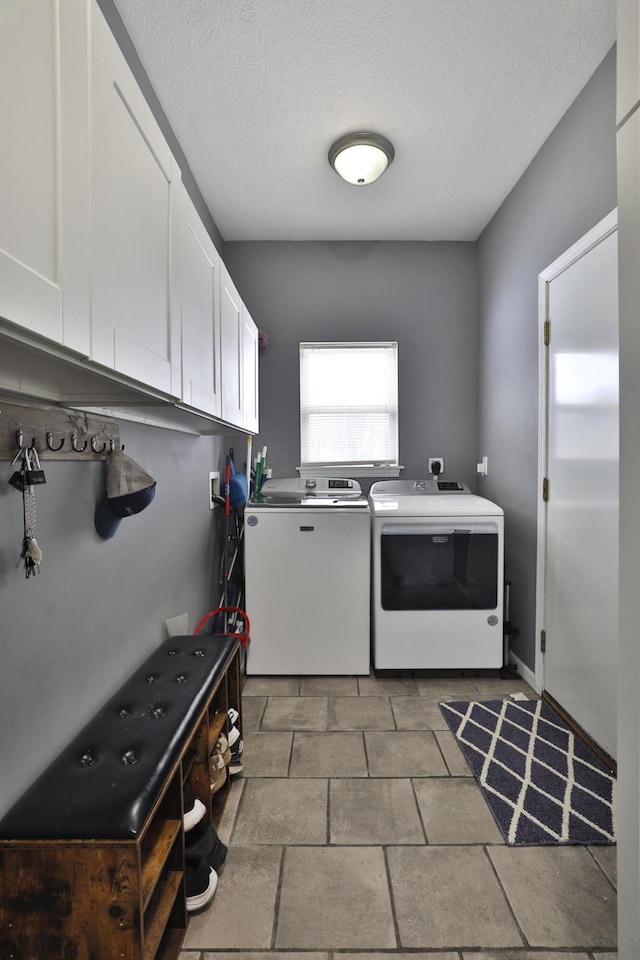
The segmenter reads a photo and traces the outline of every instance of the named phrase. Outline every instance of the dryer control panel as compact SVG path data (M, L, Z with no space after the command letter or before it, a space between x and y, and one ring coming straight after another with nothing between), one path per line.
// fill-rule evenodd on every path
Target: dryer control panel
M444 481L438 480L437 485L438 491L442 493L453 493L457 492L462 493L469 493L469 488L464 483L457 481Z

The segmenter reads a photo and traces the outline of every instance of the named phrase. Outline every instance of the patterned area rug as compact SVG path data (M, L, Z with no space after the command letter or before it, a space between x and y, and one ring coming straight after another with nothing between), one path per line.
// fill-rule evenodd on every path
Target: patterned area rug
M574 844L615 844L616 826L616 781L612 773L545 701L498 701L486 702L443 702L438 705L464 754L507 845Z

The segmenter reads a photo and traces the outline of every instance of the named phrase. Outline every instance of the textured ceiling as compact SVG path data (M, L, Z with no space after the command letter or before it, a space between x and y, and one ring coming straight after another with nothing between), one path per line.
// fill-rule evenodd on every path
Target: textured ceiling
M224 240L385 240L475 240L615 41L615 0L152 0L115 0L118 9ZM374 184L362 187L345 184L328 166L328 147L341 135L357 129L377 131L392 140L397 154L389 170Z

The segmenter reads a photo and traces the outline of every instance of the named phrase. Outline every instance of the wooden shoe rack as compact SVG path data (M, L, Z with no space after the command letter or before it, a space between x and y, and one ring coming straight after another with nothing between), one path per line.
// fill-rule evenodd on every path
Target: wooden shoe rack
M221 732L229 732L228 708L241 711L240 645L235 637L193 637L168 640L139 670L0 821L0 957L9 960L177 960L188 923L185 898L183 786L187 781L206 808L205 819L218 826L230 791L230 779L211 797L209 781L209 757Z

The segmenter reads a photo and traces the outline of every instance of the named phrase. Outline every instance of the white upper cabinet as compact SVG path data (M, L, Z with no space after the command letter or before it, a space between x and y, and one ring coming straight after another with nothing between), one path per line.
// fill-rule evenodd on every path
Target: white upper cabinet
M221 347L222 369L222 418L228 422L252 433L258 433L258 329L240 296L223 262L221 276Z
M91 359L172 396L181 397L180 312L178 281L179 186L181 173L153 115L101 13L94 4L91 35L92 183L92 332Z
M242 348L242 315L243 303L233 282L223 263L221 278L221 347L222 369L222 418L233 425L242 426L243 411L242 374L243 357Z
M0 120L0 335L20 342L21 353L32 357L13 370L7 349L0 351L0 382L14 389L63 401L70 396L94 406L100 397L111 400L125 394L131 410L130 391L144 403L150 396L184 420L185 408L243 430L258 432L257 329L182 183L181 173L161 130L95 0L0 0L0 85L5 93ZM77 380L60 385L56 367L44 386L43 358L72 361ZM79 371L95 378L87 384Z
M243 406L242 425L248 432L257 433L259 429L259 391L258 360L259 352L258 329L245 305L243 305L242 351L243 357L242 371L243 385Z
M180 274L182 349L182 399L186 404L217 417L222 415L220 344L220 284L221 262L220 257L195 208L186 191L182 188L180 244L181 266Z
M84 0L23 0L11 2L0 2L0 86L4 92L2 112L2 147L0 154L0 317L43 337L87 355L89 351L89 242L89 157L87 85L81 81L87 76L86 10Z
M640 11L637 0L617 0L617 50L616 54L617 72L617 124L620 124L640 100Z

